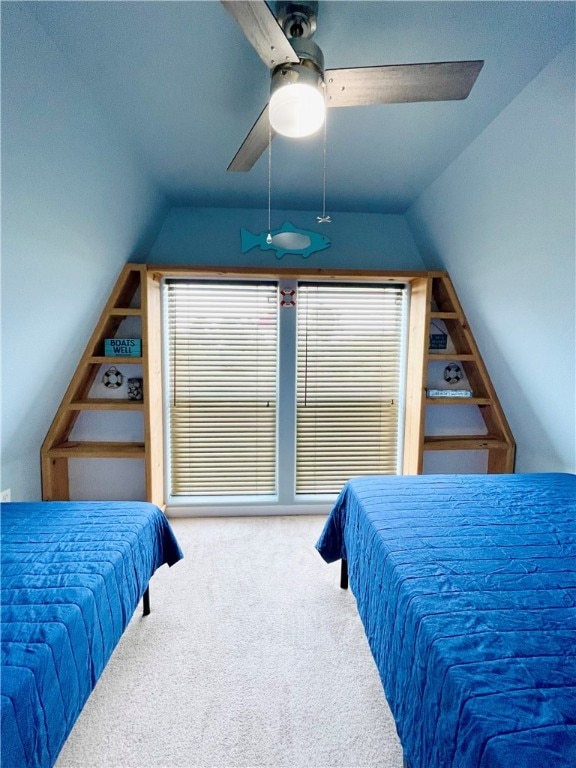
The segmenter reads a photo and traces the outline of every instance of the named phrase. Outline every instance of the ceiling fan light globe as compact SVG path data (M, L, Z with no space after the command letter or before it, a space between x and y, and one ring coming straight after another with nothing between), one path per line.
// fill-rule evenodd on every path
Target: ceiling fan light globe
M325 109L324 96L318 89L311 85L302 83L289 83L275 90L272 94L269 105L269 117L272 128L279 134L293 138L305 137L314 133L324 124L325 116Z

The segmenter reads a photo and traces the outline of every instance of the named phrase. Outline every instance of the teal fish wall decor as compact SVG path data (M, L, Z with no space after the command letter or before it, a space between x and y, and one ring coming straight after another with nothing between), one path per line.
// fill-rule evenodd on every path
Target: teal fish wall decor
M329 238L316 232L296 228L291 222L285 222L280 228L270 233L266 232L254 234L241 227L241 249L243 254L257 246L263 251L273 250L278 260L286 254L300 255L304 258L308 258L311 254L328 248L332 243Z

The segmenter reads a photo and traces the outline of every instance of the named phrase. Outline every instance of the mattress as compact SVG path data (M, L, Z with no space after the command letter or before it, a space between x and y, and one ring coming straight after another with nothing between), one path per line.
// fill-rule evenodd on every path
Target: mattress
M103 670L156 569L165 563L172 566L183 556L165 515L153 504L136 502L43 502L1 504L2 545L1 558L1 661L2 765L8 768L48 768L53 765L82 708Z
M354 478L343 488L316 546L325 561L347 560L350 584L410 768L575 768L576 758L576 476L567 474L537 474L529 475L479 475Z

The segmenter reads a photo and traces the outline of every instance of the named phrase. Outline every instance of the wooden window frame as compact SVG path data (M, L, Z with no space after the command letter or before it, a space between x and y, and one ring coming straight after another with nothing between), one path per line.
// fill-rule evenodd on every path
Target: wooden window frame
M410 294L407 323L407 341L404 396L405 412L403 433L401 437L403 449L402 474L418 474L421 470L422 447L424 428L425 406L424 398L426 374L425 360L428 342L428 325L431 278L444 276L445 272L437 271L359 270L336 269L290 268L266 269L255 267L236 268L223 266L153 265L147 267L150 278L160 284L164 278L199 279L203 278L283 280L315 280L354 283L400 282L409 286ZM160 306L155 324L159 344L162 336L161 311ZM163 482L166 490L166 476L162 467ZM218 508L213 510L218 515Z

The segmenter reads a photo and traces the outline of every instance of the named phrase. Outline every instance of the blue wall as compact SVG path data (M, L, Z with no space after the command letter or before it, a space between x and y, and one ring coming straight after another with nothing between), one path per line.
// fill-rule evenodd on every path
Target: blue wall
M153 179L148 176L127 137L75 73L23 4L2 4L3 195L2 200L2 488L11 487L15 500L40 497L39 448L86 342L123 264L128 260L154 263L409 270L426 267L444 267L451 273L518 442L518 471L575 470L574 195L574 50L568 48L515 99L409 210L407 216L332 212L333 224L319 228L314 213L273 211L273 229L288 219L297 226L322 232L332 238L332 247L307 259L254 251L240 253L240 227L261 233L267 229L267 211L249 209L169 208Z
M575 116L574 47L570 46L542 71L431 186L409 210L407 218L427 265L449 270L518 444L516 471L576 471L575 280Z
M11 487L13 500L32 499L40 497L39 450L44 437L84 347L121 268L127 260L144 260L164 213L164 203L151 179L143 172L125 136L121 135L111 119L91 96L88 85L78 79L30 13L20 5L2 4L2 166L2 488Z
M332 223L319 225L316 221L316 213L303 211L273 211L271 219L272 232L288 220L299 228L318 232L330 238L332 246L305 259L298 255L285 255L279 260L272 251L251 250L245 254L241 252L240 229L244 227L255 234L267 232L268 215L267 210L198 208L175 207L171 209L151 250L149 263L236 266L251 266L275 269L279 267L292 267L403 270L420 270L425 268L403 215L393 215L349 213L332 213Z

